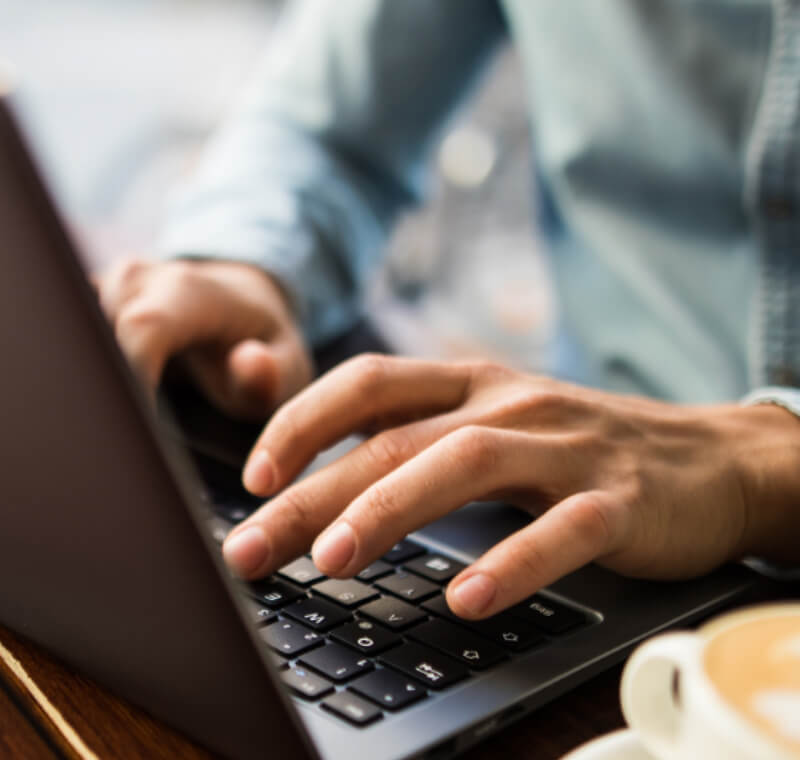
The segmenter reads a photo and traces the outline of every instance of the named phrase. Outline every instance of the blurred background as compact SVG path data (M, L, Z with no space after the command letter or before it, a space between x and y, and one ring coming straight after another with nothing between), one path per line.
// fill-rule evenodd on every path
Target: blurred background
M224 117L244 79L267 44L282 0L0 0L0 57L13 63L23 119L66 217L85 248L88 266L97 270L118 256L147 254L157 237L170 187L191 168L208 135ZM531 219L532 188L528 126L518 63L511 47L499 54L477 99L465 110L438 149L430 204L402 219L390 243L387 266L376 278L367 301L370 317L398 352L442 357L487 356L533 371L545 362L557 310L548 272Z

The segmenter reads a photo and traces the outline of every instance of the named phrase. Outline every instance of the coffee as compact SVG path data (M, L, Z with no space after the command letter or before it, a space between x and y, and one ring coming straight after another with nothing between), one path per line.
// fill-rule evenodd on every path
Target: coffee
M748 619L717 630L711 626L705 633L707 637L703 655L703 669L724 701L765 735L800 759L800 611L794 613Z

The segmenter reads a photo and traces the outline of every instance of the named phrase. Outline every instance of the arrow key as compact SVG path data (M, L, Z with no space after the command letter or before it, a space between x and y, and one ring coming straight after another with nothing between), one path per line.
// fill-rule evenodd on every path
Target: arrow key
M388 710L398 710L426 696L425 688L414 681L390 670L384 669L374 671L356 681L350 686L351 690Z
M505 651L490 641L443 620L432 620L414 628L408 633L409 637L445 653L453 657L472 670L482 670L490 667L507 658Z

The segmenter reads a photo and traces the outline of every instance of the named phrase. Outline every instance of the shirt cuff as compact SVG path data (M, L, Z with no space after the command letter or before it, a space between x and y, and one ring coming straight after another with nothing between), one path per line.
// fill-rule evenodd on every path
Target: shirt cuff
M800 389L788 387L776 386L767 386L755 389L743 397L740 401L740 405L774 404L782 407L796 416L800 418Z
M782 407L800 419L800 389L778 386L766 386L752 390L739 401L741 405L773 404ZM783 581L795 581L800 580L800 568L779 566L759 558L750 558L744 559L744 563L752 569L770 578Z

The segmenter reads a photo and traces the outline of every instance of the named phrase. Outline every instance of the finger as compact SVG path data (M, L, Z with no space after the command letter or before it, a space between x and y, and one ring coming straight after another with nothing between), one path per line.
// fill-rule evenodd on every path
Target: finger
M246 487L255 494L266 495L284 486L300 473L316 454L349 434L378 423L383 427L390 421L395 424L450 409L459 404L465 395L469 380L469 373L462 365L371 355L364 355L341 365L325 375L278 410L256 443L246 465L243 478Z
M496 545L450 582L447 592L447 602L453 612L460 617L475 619L490 616L522 600L566 574L612 551L624 541L625 525L624 512L609 493L602 491L590 491L574 494L553 507L533 522Z
M443 415L388 430L365 441L336 461L286 489L231 532L223 547L223 554L230 567L241 577L254 578L266 575L307 550L316 536L341 513L343 509L373 483L430 445L459 424L449 416Z
M554 473L559 470L557 478L563 481L569 466L556 447L542 445L536 437L518 432L468 425L458 428L376 482L350 504L338 520L314 544L313 555L318 567L326 574L343 577L352 575L386 551L398 540L410 532L471 501L478 500L501 488L517 487L531 482L549 485L554 482Z
M285 338L268 342L255 339L243 340L232 347L218 346L204 346L191 349L183 356L183 363L195 383L214 404L233 416L254 419L264 419L282 401L309 381L311 374L310 361L299 342Z
M140 291L147 272L151 265L147 262L139 259L130 259L118 263L100 277L93 276L92 280L97 290L101 306L110 321L115 322L123 305L137 295Z

